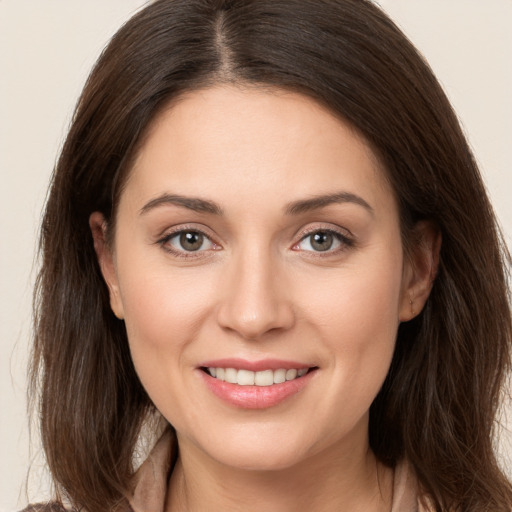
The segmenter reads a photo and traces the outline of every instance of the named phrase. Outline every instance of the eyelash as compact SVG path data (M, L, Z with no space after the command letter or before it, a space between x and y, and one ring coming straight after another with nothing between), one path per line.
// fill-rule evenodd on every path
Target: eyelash
M157 242L165 251L176 257L186 259L204 257L205 252L213 250L219 250L219 245L212 241L211 237L202 230L195 227L188 228L185 226L177 229L160 238ZM333 250L329 249L323 251L302 251L306 253L311 253L310 256L317 257L329 257L349 249L355 245L354 239L339 231L329 228L316 227L308 230L301 234L300 240L292 246L292 250L299 251L298 246L309 237L318 233L332 235L341 245ZM214 246L214 249L193 251L179 250L174 249L169 243L172 239L185 233L191 233L200 234Z
M300 240L292 248L292 250L301 250L299 249L294 249L305 240L313 235L321 233L331 235L340 243L339 247L332 250L328 249L325 251L302 251L310 254L309 256L322 258L331 257L340 253L354 246L356 241L350 236L337 230L331 228L315 227L307 230L302 234Z
M204 251L195 251L177 250L172 247L169 243L172 239L186 233L193 233L202 235L207 240L216 248L211 250L217 250L218 244L212 241L211 236L210 236L202 230L195 227L186 228L188 227L181 227L167 234L158 240L157 243L167 252L176 257L186 259L204 257Z

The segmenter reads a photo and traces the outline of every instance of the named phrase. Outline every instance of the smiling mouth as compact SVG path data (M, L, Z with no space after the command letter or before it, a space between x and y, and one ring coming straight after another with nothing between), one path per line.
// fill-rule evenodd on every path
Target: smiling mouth
M209 375L214 378L221 381L242 386L259 386L263 387L286 382L296 380L317 369L317 367L293 369L278 369L274 370L270 369L259 371L252 371L244 369L213 367L203 367L202 370Z

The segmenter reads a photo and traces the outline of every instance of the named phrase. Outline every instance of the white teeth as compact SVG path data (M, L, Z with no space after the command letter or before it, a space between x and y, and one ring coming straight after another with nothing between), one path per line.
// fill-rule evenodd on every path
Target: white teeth
M225 371L224 379L226 382L236 384L237 382L237 370L233 368L226 368Z
M255 383L255 372L241 369L239 371L238 369L237 383L240 385L254 385Z
M286 371L286 380L292 380L296 378L297 376L298 371L295 369L290 369Z
M273 371L271 370L263 370L265 371L261 371L255 372L255 385L260 386L269 386L273 384L274 382L273 375Z
M286 381L286 370L284 369L279 369L274 371L273 380L275 384L282 383Z
M308 372L308 368L294 369L288 369L266 370L255 372L243 369L238 370L233 368L208 367L208 372L211 376L223 381L244 386L250 385L263 386L270 386L274 384L278 384L304 376Z

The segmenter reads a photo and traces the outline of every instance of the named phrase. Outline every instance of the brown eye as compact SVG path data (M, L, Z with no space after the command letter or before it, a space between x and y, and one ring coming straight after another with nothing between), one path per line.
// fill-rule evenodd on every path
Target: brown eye
M352 246L353 244L352 240L346 236L333 230L319 229L319 230L311 232L302 238L298 244L294 248L299 251L318 253L333 253L340 249Z
M177 254L182 253L204 252L216 248L215 244L210 240L208 236L199 231L191 230L182 230L170 234L160 241L161 244L169 250Z
M328 232L318 232L310 235L310 243L312 248L316 251L326 251L332 248L334 240L333 234Z
M204 242L204 237L201 233L195 232L182 232L179 238L179 242L182 248L187 251L195 251L199 250L202 246Z

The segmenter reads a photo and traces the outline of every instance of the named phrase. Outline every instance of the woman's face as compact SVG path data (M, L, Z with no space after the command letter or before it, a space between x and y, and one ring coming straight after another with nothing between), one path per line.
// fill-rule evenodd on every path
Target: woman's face
M99 213L91 217L102 269L110 289L112 309L125 321L133 361L141 381L157 408L177 430L181 450L191 449L202 456L231 466L258 469L288 468L310 457L363 453L367 450L368 410L386 376L393 353L398 324L412 316L411 305L417 280L410 265L404 260L396 201L374 154L355 131L312 100L296 93L220 86L187 94L157 118L136 160L120 200L112 255L98 240Z

